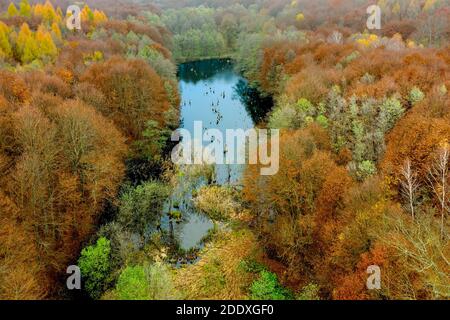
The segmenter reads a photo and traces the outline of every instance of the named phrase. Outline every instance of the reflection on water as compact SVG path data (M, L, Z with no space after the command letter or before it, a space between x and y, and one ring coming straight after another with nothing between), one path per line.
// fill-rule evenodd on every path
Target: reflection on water
M233 65L232 60L228 59L214 59L210 60L206 60L186 63L178 65L178 76L180 80L184 83L191 83L195 85L199 82L214 78L215 79L219 78L219 77L231 79L236 75L233 71Z
M256 90L249 88L245 79L235 72L232 61L228 59L215 59L182 64L179 67L180 90L182 99L181 106L182 128L189 130L193 136L194 121L203 121L203 130L210 129L219 129L225 138L226 129L240 129L247 130L253 128L256 123L262 120L272 104L272 100L268 98L261 98ZM174 233L181 248L187 250L197 246L201 240L214 225L208 218L192 209L190 203L192 198L190 194L188 199L176 199L182 203L179 209L182 213L183 221L174 226ZM220 184L238 184L245 166L241 165L216 165L216 181ZM206 146L211 142L205 142Z
M256 89L249 86L247 81L243 79L240 79L237 84L235 88L236 93L239 97L241 102L245 107L250 116L255 124L259 124L263 122L266 118L267 114L271 109L274 103L272 96L262 96L260 92Z

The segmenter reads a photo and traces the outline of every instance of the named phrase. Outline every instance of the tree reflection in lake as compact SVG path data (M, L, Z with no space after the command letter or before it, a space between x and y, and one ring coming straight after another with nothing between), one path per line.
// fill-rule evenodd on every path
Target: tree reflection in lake
M264 121L268 113L272 108L274 103L272 96L266 96L262 95L260 91L255 88L251 87L246 80L242 79L238 81L235 87L235 91L241 102L245 107L247 111L253 120L254 124L258 124Z

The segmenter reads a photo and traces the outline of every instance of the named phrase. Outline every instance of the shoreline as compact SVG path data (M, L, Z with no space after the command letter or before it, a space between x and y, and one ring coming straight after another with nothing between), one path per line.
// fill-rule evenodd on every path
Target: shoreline
M175 59L174 61L177 66L181 64L192 63L204 61L213 60L220 60L229 59L234 60L234 55L232 54L224 54L226 55L215 56L199 57L186 59L178 60Z

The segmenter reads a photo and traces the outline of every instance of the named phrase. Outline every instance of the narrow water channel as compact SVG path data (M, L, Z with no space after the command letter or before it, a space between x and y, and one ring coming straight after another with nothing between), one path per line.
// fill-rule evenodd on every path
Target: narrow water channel
M261 121L263 117L272 106L272 100L268 98L262 98L257 91L249 87L246 80L235 71L232 60L228 59L214 59L183 64L179 65L179 87L181 95L181 127L194 134L194 121L201 121L203 125L203 130L212 129L219 129L225 137L226 129L241 129L246 130L254 127L257 122ZM203 238L214 225L205 215L194 211L190 205L181 205L179 209L182 213L183 221L174 226L174 235L181 249L186 250L199 247ZM216 165L216 182L221 185L226 184L239 184L244 169L244 165Z

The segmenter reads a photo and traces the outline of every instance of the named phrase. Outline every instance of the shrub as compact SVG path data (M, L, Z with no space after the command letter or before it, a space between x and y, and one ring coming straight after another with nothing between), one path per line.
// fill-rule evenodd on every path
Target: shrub
M170 190L168 186L159 182L147 182L134 188L130 187L121 195L121 204L118 215L117 220L123 227L130 231L138 233L142 235L148 226L155 225L157 224L163 212L163 206L166 199L170 195Z
M375 164L372 161L368 160L364 160L366 161L362 161L358 166L357 175L359 180L363 181L364 180L368 177L376 173L376 168Z
M295 129L300 127L304 121L304 120L299 114L296 108L289 105L284 106L280 106L276 108L270 116L269 121L269 127L279 129Z
M266 270L266 267L262 264L253 259L249 258L247 258L240 261L239 265L239 269L249 273L258 273L262 271Z
M328 119L327 117L323 115L319 115L316 119L317 122L321 127L326 128L328 127Z
M309 300L307 301L314 300L320 300L319 293L319 286L315 285L317 284L309 283L311 284L306 285L302 290L297 296L297 300Z
M306 99L304 98L302 98L297 101L297 107L302 111L306 113L310 112L313 107L312 103Z
M166 130L159 125L157 121L150 120L145 124L145 129L142 134L142 139L135 143L136 148L139 154L150 161L159 161L161 158L167 141L169 140L171 132L170 130Z
M349 55L344 58L341 62L341 64L343 64L345 66L349 64L353 61L361 56L360 52L358 51L354 51Z
M176 298L176 294L175 290L173 286L172 279L168 269L164 264L156 263L146 268L146 273L149 284L149 292L151 300L163 300L172 299Z
M129 266L124 269L119 277L116 287L116 289L119 299L126 300L165 300L174 298L174 290L169 272L165 266L159 263L156 263L149 266Z
M380 113L379 117L380 127L385 133L393 128L397 121L401 118L405 111L400 102L397 98L388 98L383 101L380 107Z
M207 263L202 267L204 275L202 281L202 285L203 289L207 295L212 295L219 292L225 288L227 280L226 280L224 271L223 266L223 262L217 258L213 258L213 260Z
M97 241L95 245L89 246L83 249L81 253L81 256L78 261L78 265L80 268L82 276L84 279L85 288L86 290L92 298L98 298L105 287L105 282L109 274L110 268L110 241L102 236Z
M124 269L124 270L120 275L116 286L118 297L122 300L150 300L149 289L149 285L147 281L145 271L142 266L137 266L133 267L129 266Z
M114 270L120 270L121 267L126 264L126 263L131 256L137 252L142 245L141 239L137 238L133 233L129 231L124 229L120 224L115 221L113 221L101 226L97 234L100 237L104 237L109 239L111 247L110 258L111 268ZM114 277L118 276L118 272L114 272Z
M417 87L413 87L410 92L409 95L409 103L410 101L411 105L414 105L419 102L423 100L425 96L423 92L418 88Z

